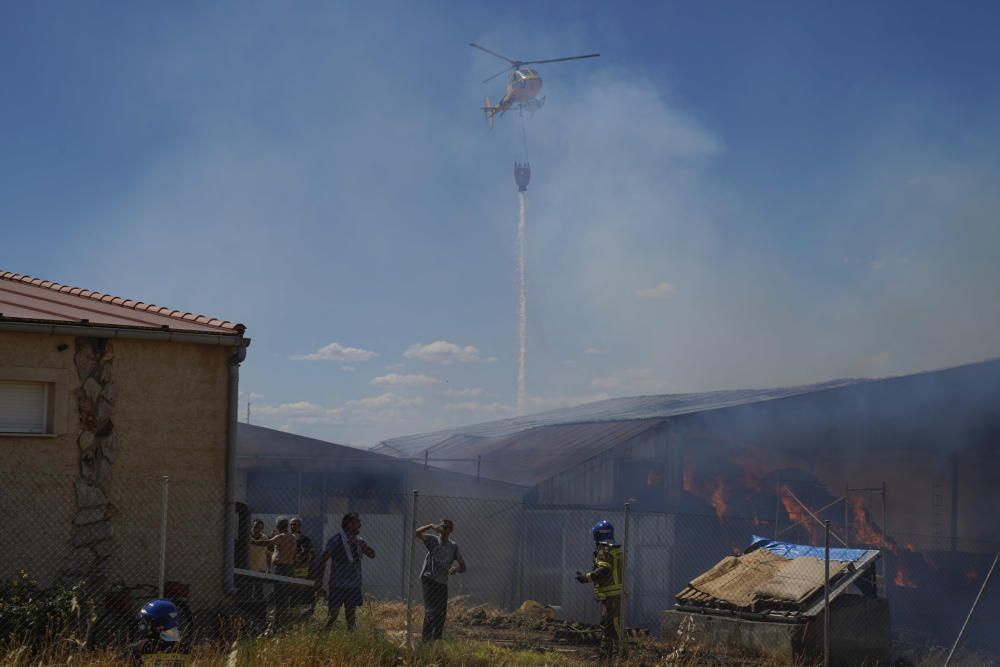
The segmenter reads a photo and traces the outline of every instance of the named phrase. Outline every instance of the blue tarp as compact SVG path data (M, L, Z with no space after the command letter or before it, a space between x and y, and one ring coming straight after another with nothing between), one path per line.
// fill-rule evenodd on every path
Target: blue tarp
M793 559L803 557L809 557L823 560L825 556L825 551L823 547L816 547L805 545L801 545L778 541L754 535L750 546L747 551L762 548L788 559ZM861 559L869 550L862 549L830 548L830 560L841 562L855 562Z

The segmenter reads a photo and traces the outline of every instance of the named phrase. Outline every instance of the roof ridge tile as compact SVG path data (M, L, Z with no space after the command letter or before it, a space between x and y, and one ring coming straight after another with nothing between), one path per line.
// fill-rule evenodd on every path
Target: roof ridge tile
M83 288L65 285L52 281L6 271L0 271L0 280L25 284L72 295L135 310L149 312L184 321L193 321L226 330L235 333L242 334L245 330L245 325L204 315L197 315L135 300L103 293Z

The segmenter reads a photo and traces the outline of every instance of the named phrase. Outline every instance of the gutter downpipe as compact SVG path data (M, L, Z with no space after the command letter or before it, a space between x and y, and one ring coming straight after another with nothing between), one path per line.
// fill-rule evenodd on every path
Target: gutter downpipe
M234 512L235 508L236 447L237 435L239 367L246 357L246 346L235 347L228 364L228 402L226 436L226 458L224 548L225 559L224 578L224 592L232 595L237 591L234 581L236 528Z

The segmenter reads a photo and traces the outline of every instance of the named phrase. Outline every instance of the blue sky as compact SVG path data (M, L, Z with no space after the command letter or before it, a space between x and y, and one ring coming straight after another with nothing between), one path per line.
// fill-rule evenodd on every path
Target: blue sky
M599 50L600 60L542 66L547 105L526 123L534 177L528 195L528 392L532 411L614 396L792 384L846 376L898 374L1000 355L1000 224L1000 98L996 3L190 3L5 3L0 11L2 241L0 268L246 323L253 341L240 384L253 397L255 422L351 444L513 415L516 372L516 194L510 169L517 154L515 119L507 115L489 132L478 109L484 96L500 97L503 80L480 85L503 64L466 46L472 40L514 57L538 59Z

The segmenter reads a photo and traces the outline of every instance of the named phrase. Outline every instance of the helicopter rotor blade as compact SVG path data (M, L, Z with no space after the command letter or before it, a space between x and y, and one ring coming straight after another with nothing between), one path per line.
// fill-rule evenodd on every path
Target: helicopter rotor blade
M470 43L469 46L480 50L503 60L509 63L513 66L517 67L518 63L517 62L486 48L474 43Z
M484 84L491 81L496 78L515 68L513 66L504 69L490 77L480 82Z
M594 54L591 54L576 56L551 59L528 61L523 61L521 64L525 65L530 64L540 64L551 63L599 57L599 52Z

